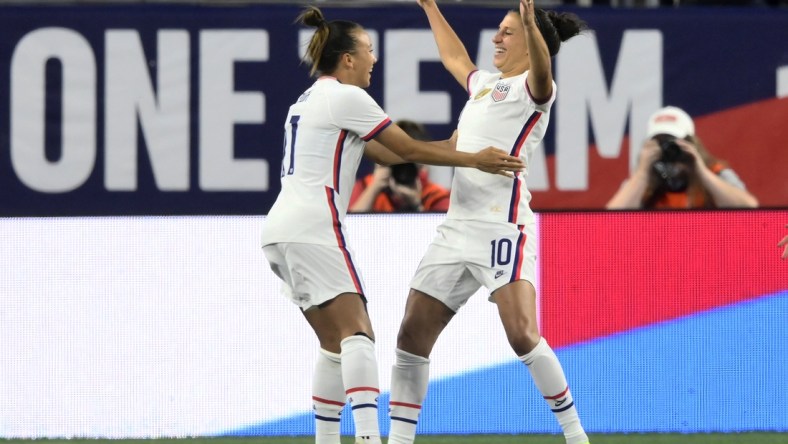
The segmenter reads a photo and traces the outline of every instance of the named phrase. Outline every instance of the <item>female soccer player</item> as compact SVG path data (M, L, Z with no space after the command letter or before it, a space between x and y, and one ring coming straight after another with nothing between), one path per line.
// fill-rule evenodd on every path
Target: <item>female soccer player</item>
M457 169L453 180L450 204L446 219L438 228L438 235L429 247L414 276L397 340L396 360L392 373L390 408L391 430L388 443L407 444L414 442L417 421L428 386L430 354L439 335L455 314L483 284L490 292L490 300L495 303L510 345L529 370L533 380L556 417L569 444L587 443L588 438L580 422L561 366L555 354L538 330L534 281L535 267L535 221L529 205L530 196L525 179L527 171L512 177L482 175L470 170ZM500 72L479 71L471 60L463 44L443 16L434 0L418 0L428 19L444 66L467 91L469 97L458 123L457 151L476 152L480 144L509 147L511 154L527 161L545 133L557 89L551 73L551 57L558 52L561 42L581 32L586 26L577 16L534 9L532 0L520 0L519 10L508 11L492 41L495 46L494 65Z
M379 389L373 330L366 309L367 300L343 222L361 157L365 153L378 163L412 162L477 168L490 173L509 175L522 169L524 163L517 157L491 147L474 153L458 152L450 147L413 140L398 127L363 89L369 86L375 58L368 34L359 24L347 21L326 21L319 8L307 7L297 19L300 23L315 27L316 31L309 44L307 54L312 64L311 73L319 78L291 106L286 119L280 194L267 216L262 237L263 251L274 273L283 280L284 294L300 307L321 344L313 381L313 393L317 444L339 444L339 416L348 396L352 404L357 443L380 443L377 404Z

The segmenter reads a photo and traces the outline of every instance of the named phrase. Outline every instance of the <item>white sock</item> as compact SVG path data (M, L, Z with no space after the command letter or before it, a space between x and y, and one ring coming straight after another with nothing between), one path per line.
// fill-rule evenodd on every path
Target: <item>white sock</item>
M396 349L396 360L392 370L390 405L390 413L391 425L388 444L410 444L414 442L418 420L422 405L427 393L429 378L429 359L400 350Z
M378 404L379 388L377 362L373 343L367 336L355 335L344 339L341 343L341 368L345 391L351 402L357 442L372 443L376 444L380 442L378 411Z
M582 427L561 365L557 357L545 339L541 338L536 347L529 353L518 358L527 365L534 382L555 415L563 431L568 444L578 444L588 442L588 438Z
M340 355L328 351L321 348L318 357L313 378L313 387L312 394L316 431L315 444L340 444L340 416L346 401L346 397L342 379Z

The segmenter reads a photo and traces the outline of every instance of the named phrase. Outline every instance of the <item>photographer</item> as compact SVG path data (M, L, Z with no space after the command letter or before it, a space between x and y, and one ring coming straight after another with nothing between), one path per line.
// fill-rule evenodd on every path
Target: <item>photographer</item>
M375 165L373 173L357 180L350 198L349 212L421 212L425 211L440 212L447 212L449 203L449 191L437 184L430 181L426 170L420 165L413 163L403 163L390 166ZM403 120L396 123L411 137L418 140L429 141L429 137L423 126L415 122Z
M694 123L689 115L679 108L668 106L657 111L649 118L646 141L640 152L637 168L606 205L606 209L673 209L757 207L758 200L747 191L744 184L735 172L723 161L716 158L707 151L695 133Z

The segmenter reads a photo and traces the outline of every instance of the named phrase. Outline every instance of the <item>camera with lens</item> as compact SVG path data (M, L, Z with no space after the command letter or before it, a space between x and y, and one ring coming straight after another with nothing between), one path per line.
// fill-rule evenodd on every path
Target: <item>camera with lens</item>
M661 186L668 191L675 192L682 192L689 186L689 171L693 158L690 154L684 151L676 142L676 137L665 135L654 137L660 147L661 153L660 158L653 164L653 168L661 180Z
M404 163L400 164L391 165L391 178L398 184L416 188L416 182L418 178L418 166L414 163Z
M665 162L686 162L691 160L691 156L683 150L681 148L676 142L676 138L672 136L667 136L663 135L656 138L657 141L661 149L661 154L660 161Z

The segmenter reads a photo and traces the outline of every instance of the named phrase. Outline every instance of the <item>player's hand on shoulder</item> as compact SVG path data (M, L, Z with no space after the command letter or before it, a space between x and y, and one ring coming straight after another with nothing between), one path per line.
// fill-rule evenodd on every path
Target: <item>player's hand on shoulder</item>
M513 173L522 171L525 167L524 163L519 157L510 156L507 152L495 147L488 147L474 154L476 161L476 168L484 172L503 175L509 177L513 177Z

